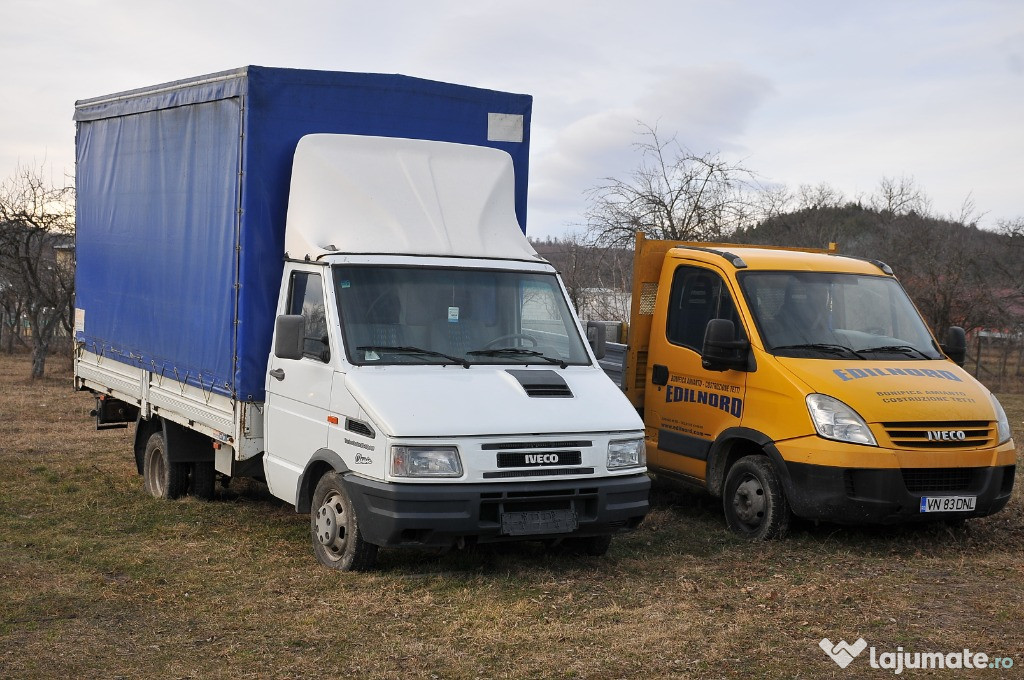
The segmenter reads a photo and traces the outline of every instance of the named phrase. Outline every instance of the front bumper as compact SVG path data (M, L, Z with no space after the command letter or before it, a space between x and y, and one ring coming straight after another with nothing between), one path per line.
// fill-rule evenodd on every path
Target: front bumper
M857 469L817 465L786 461L783 484L792 510L798 517L847 524L880 524L987 516L1001 510L1011 498L1016 465L986 467ZM977 496L976 510L969 512L921 512L921 497Z
M406 484L380 482L349 474L344 477L344 484L355 508L363 538L371 543L382 546L448 547L460 543L491 543L526 539L535 540L606 535L634 530L649 511L648 499L650 480L646 474L640 474L599 479L536 483ZM503 533L502 515L511 512L543 512L547 511L574 511L578 526L572 533L537 533L526 536Z

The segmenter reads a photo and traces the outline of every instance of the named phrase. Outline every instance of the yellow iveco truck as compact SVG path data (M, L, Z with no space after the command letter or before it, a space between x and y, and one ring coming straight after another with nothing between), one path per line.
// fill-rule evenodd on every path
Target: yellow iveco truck
M1016 454L1007 417L995 396L961 367L965 353L965 331L954 326L940 346L887 264L826 251L648 240L640 233L635 248L631 318L622 387L645 421L648 468L657 474L699 483L722 500L729 528L754 540L784 536L792 516L850 524L881 524L930 519L955 520L992 514L1007 505L1014 482Z

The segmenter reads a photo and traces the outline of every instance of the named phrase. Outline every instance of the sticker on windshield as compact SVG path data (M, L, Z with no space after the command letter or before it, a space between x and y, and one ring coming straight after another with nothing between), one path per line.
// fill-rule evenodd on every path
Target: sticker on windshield
M346 289L351 287L351 284L349 280L342 280L340 283L341 288Z
M448 321L451 323L458 323L459 319L459 307L455 306L449 306L448 309Z

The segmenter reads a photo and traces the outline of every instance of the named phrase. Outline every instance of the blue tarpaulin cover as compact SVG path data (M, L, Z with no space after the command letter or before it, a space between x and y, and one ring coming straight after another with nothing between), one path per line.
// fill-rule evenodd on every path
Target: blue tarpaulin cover
M481 145L501 149L512 155L516 178L516 216L525 232L531 97L394 75L310 71L249 66L238 70L77 102L77 242L76 307L81 311L75 337L89 350L236 399L262 402L284 255L283 244L292 158L299 137L316 132L415 138ZM507 122L521 116L521 132Z

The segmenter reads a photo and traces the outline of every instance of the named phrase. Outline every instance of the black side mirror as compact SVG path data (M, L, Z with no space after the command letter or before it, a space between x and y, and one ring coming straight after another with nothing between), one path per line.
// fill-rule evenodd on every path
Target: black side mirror
M298 360L303 358L305 334L305 321L301 315L281 315L276 318L274 353L277 358Z
M599 360L605 357L606 353L606 324L599 322L588 321L587 326L587 339L595 355L595 358Z
M707 324L702 351L702 367L707 370L715 371L738 370L746 371L748 367L748 359L749 341L736 338L736 331L733 321L726 319L712 319Z
M963 328L958 326L950 326L947 332L945 343L941 345L942 351L953 361L958 365L963 366L965 362L967 349L965 332Z

